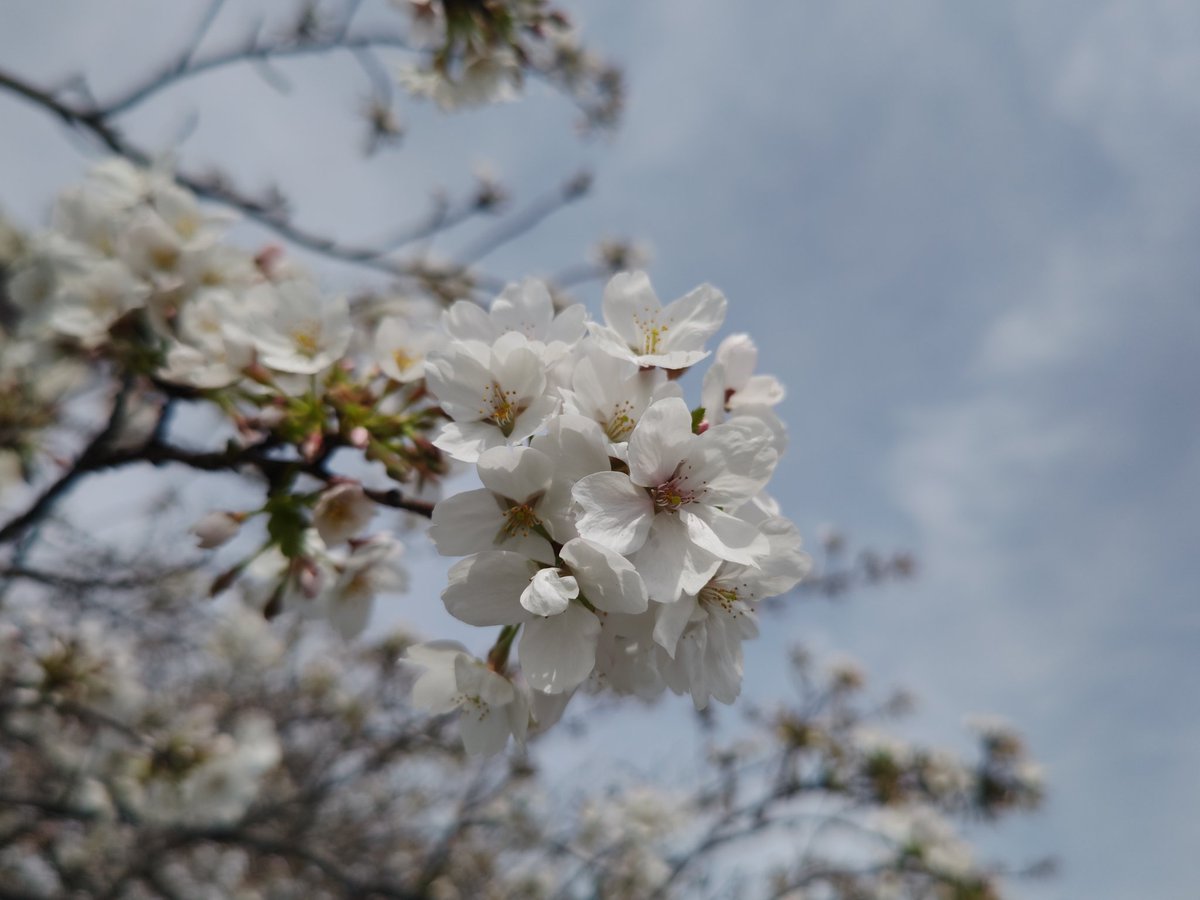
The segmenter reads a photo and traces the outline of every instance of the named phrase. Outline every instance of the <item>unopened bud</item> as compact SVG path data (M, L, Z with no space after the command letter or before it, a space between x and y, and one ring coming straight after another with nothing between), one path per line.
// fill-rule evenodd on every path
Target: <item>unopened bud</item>
M320 572L314 563L307 559L298 560L297 582L301 590L309 599L313 599L319 594L321 586Z
M254 257L254 262L263 275L271 280L284 255L284 249L279 244L268 244Z
M311 462L316 459L320 453L324 443L323 434L319 431L314 431L308 435L302 443L299 449L302 457L307 461Z
M245 518L244 514L225 511L214 511L207 514L192 527L191 531L197 538L197 546L202 549L213 549L224 544L235 536Z

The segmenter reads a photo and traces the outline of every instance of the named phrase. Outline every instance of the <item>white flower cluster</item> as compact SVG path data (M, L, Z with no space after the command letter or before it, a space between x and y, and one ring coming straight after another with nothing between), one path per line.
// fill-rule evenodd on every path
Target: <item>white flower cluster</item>
M388 533L364 534L387 487L373 491L324 467L331 451L346 447L382 464L393 482L436 485L445 469L441 454L475 466L482 486L437 503L430 534L441 554L465 557L453 566L442 598L449 613L468 624L503 629L483 661L456 646L434 645L418 658L428 669L418 693L428 709L464 709L481 727L463 734L476 751L498 751L511 733L521 740L532 718L541 728L553 722L580 686L652 698L667 689L691 695L696 706L733 702L740 690L743 640L757 635L754 602L789 591L809 568L797 531L764 491L786 442L785 430L773 410L784 394L774 377L754 374L757 349L746 335L729 336L717 349L694 406L684 401L680 376L711 355L706 345L725 321L726 299L707 284L664 307L643 272L618 274L605 287L602 322L591 322L581 304L559 310L546 286L534 280L509 286L488 308L460 299L443 311L441 327L413 307L367 322L269 249L254 256L222 243L222 225L165 174L110 160L58 200L54 230L34 240L9 283L23 333L155 378L164 390L210 399L231 419L242 440L225 454L231 469L246 459L281 474L258 509L212 512L193 528L203 548L223 545L253 516L265 517L268 540L226 573L268 618L285 611L327 619L346 637L365 628L375 593L403 586L399 543ZM296 479L300 471L318 486L303 487ZM515 647L520 677L507 664ZM287 457L263 456L284 444Z
M338 546L322 539L319 528L305 530L303 538L303 555L291 561L275 547L262 552L247 566L241 585L241 593L246 604L271 618L283 611L296 613L299 618L325 620L344 638L356 637L367 627L377 593L403 591L408 585L408 576L401 563L405 546L390 534L380 533L366 538L344 541ZM375 504L362 499L373 514ZM354 484L351 488L361 494L361 488ZM318 527L323 522L318 511Z
M148 687L132 644L93 618L74 619L23 602L10 611L0 636L0 682L9 692L10 701L0 720L5 731L42 755L49 766L72 774L63 800L87 814L107 821L119 816L161 824L217 825L236 821L257 797L263 780L280 760L281 746L270 716L253 709L241 710L230 728L210 703L174 706ZM98 729L89 736L83 725Z
M345 298L324 296L313 279L270 248L254 256L223 241L224 219L212 216L165 172L138 168L121 158L97 164L84 183L59 195L52 229L30 241L13 259L8 291L18 310L16 329L0 362L0 419L32 424L54 420L58 398L87 375L86 363L103 360L215 401L249 445L270 436L312 459L331 441L352 446L385 463L397 479L436 471L436 450L432 468L421 469L420 453L403 455L431 426L432 409L421 399L424 355L441 340L432 314L411 303L384 313L369 329L353 317ZM247 519L261 513L272 520L275 539L246 570L273 578L258 606L277 612L287 608L328 619L347 637L364 629L375 592L403 587L406 578L398 563L402 545L388 534L361 535L377 508L356 481L330 478L321 490L304 493L281 491L258 510L206 514L193 529L202 548L215 548L233 538ZM0 485L24 477L37 447L0 451Z
M451 8L435 0L393 0L394 5L409 14L408 42L425 53L419 61L402 64L395 69L397 83L414 97L431 100L444 112L512 101L521 95L528 71L535 72L575 101L585 115L584 127L612 125L619 114L624 95L619 71L586 48L565 14L542 0L528 0L504 4L456 4Z
M291 394L308 388L309 377L327 371L351 349L353 326L345 298L325 298L311 276L269 249L256 256L222 241L227 219L204 211L194 195L161 171L141 169L122 159L109 159L93 168L84 184L63 192L57 202L52 230L34 239L15 267L8 291L21 313L21 336L53 335L89 350L108 349L123 336L155 350L151 369L165 381L201 389L223 388L236 383L256 387L245 374L254 363L260 380ZM399 343L381 364L394 369ZM420 348L409 349L406 358L420 360ZM411 338L419 344L425 334L414 328ZM399 381L412 379L397 371Z
M666 689L690 694L697 708L737 698L742 676L742 641L757 634L754 602L789 591L809 570L797 531L764 491L784 447L785 430L772 409L784 394L775 378L753 375L756 351L748 336L734 335L721 344L703 382L704 406L689 410L677 378L710 354L704 345L724 323L726 299L707 284L663 307L643 272L614 276L603 294L604 323L589 322L581 305L557 311L545 286L533 280L509 287L488 312L466 301L454 304L443 317L451 343L428 357L426 383L450 419L433 443L456 459L475 464L483 487L448 497L434 508L431 536L441 554L466 557L453 566L442 598L450 614L471 625L503 627L487 660L474 659L462 646L441 642L414 649L409 658L426 669L413 692L416 702L439 712L461 709L468 750L495 753L512 736L523 739L531 712L540 728L553 722L580 686L651 698ZM519 680L506 664L518 635Z

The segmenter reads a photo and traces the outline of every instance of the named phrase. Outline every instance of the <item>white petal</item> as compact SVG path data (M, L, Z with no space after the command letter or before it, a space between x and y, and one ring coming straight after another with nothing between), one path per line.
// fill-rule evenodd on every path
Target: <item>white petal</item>
M741 406L775 406L785 398L785 390L782 384L774 377L769 375L756 375L749 378L745 386L734 393L729 402L730 409L736 409Z
M619 553L636 551L645 542L654 517L654 507L647 493L632 483L627 475L617 472L600 472L588 476L577 482L573 490L573 497L583 511L576 524L580 535L610 548Z
M660 603L672 603L683 593L695 594L704 586L720 566L721 559L696 545L688 538L686 526L676 515L662 514L654 517L654 521L643 547L631 559L645 582L650 600Z
M674 370L687 369L699 363L709 355L709 351L697 350L673 350L668 352L653 354L644 354L637 357L638 364L642 366L653 366L665 369Z
M491 369L497 382L507 391L512 391L519 400L542 396L546 383L546 372L544 363L539 353L529 345L524 336L512 331L501 336L493 346Z
M490 706L475 707L471 705L465 705L462 709L459 728L466 752L472 756L491 756L503 751L511 734L507 709L503 708L497 709Z
M508 439L499 428L491 422L476 421L450 422L444 424L433 444L455 459L463 462L474 463L484 451L493 447L506 445Z
M476 303L466 300L459 300L452 304L443 315L443 325L446 331L451 337L461 340L475 340L490 344L496 339L496 330L486 311Z
M587 312L584 304L573 304L560 312L554 319L546 334L545 341L550 342L558 342L570 345L578 343L584 336L586 329Z
M725 393L728 385L726 372L724 366L718 362L714 362L706 371L703 379L701 393L701 404L705 410L705 420L714 425L723 422L725 417Z
M662 307L645 272L636 271L615 274L605 287L602 304L605 321L610 328L614 329L625 344L632 346L640 346L642 342L642 333L635 323L635 317L644 319L657 317Z
M526 624L522 631L519 648L522 671L529 685L535 690L556 693L572 690L586 679L595 665L596 644L601 626L596 616L578 604L572 604L562 614L546 618L536 618Z
M645 487L654 487L669 480L695 437L692 432L690 412L682 398L670 397L655 402L644 411L629 439L629 455L630 477L635 483Z
M721 343L716 351L715 362L725 368L727 385L737 391L743 390L753 374L757 364L757 347L749 335L742 333L727 336Z
M326 608L327 618L341 637L348 640L362 633L368 623L373 606L374 594L369 591L348 591L329 596Z
M534 436L531 446L545 454L551 459L556 482L563 481L573 483L586 475L611 469L604 434L598 422L580 415L559 415L549 421L545 433Z
M460 342L445 350L429 354L426 366L426 379L430 390L448 414L457 421L473 421L479 419L490 412L484 403L495 377L489 366L490 352L485 345L474 342Z
M734 507L748 500L760 491L771 477L778 459L778 454L774 447L774 437L768 427L756 418L738 417L712 427L699 437L697 444L704 451L703 476L698 465L695 473L707 482L706 503L716 506Z
M521 605L521 595L540 565L522 555L501 550L473 555L456 563L448 572L448 583L441 596L447 610L451 615L468 624L482 626L518 624L529 617Z
M505 706L515 699L516 691L509 679L491 670L483 661L471 657L456 659L456 674L460 691L476 696L491 706Z
M596 608L613 613L639 613L645 611L648 605L646 586L632 563L612 550L582 538L577 538L564 545L560 552L561 559L571 568L586 599Z
M553 301L544 283L529 277L519 284L509 284L491 305L490 320L503 331L512 331L520 333L530 340L541 340L545 338L554 315Z
M653 635L654 641L664 648L669 655L674 658L678 641L697 607L697 603L694 597L684 595L675 602L655 605L656 615Z
M514 423L508 441L513 442L525 440L543 427L547 420L558 412L561 402L559 398L551 394L545 394L538 397L519 415Z
M537 732L543 732L559 722L575 692L565 692L554 694L548 694L542 691L535 691L530 699L530 712L535 723Z
M757 528L741 519L713 507L697 504L693 507L680 510L680 516L687 528L688 537L693 543L724 560L749 565L768 553L769 547L767 539Z
M409 647L403 659L425 669L414 682L412 689L412 702L415 707L426 710L436 715L449 712L456 707L455 698L458 692L455 674L455 660L457 656L466 655L466 648L456 642L446 641L436 641Z
M506 705L505 710L507 714L508 728L517 743L524 745L532 718L531 702L533 698L526 683L519 684L513 683L514 693L514 698L512 702ZM538 692L539 696L546 697L544 693Z
M638 356L631 348L629 343L613 328L591 323L589 326L590 342L598 350L604 353L637 366L638 362Z
M538 450L521 446L506 446L489 449L480 456L477 465L480 479L487 488L494 493L522 504L536 494L544 493L549 487L554 473L554 465L551 459Z
M495 548L495 543L505 524L504 516L495 496L488 490L478 489L454 495L438 502L434 508L429 534L440 554L450 556L461 556Z
M579 587L575 577L562 575L556 568L544 568L537 572L520 596L520 603L524 609L536 616L555 616L565 611L570 604L570 600L579 596Z
M670 329L666 333L666 351L701 351L706 341L714 335L724 322L728 302L723 294L711 285L704 284L669 304L663 311L663 319Z

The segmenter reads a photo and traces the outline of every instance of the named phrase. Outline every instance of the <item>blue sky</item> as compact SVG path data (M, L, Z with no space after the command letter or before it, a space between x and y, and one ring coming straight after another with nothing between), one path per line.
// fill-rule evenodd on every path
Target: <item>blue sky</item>
M167 148L195 112L200 124L179 152L190 164L222 159L245 184L279 178L303 221L366 237L419 215L432 180L465 187L471 166L486 159L520 191L535 192L585 163L598 175L594 196L488 261L506 277L553 270L579 258L598 235L633 232L653 246L652 278L665 298L710 280L731 298L727 330L749 330L759 341L761 366L785 380L792 444L775 491L807 533L835 521L861 543L914 549L923 564L918 582L832 606L806 604L748 655L747 691L779 694L780 646L793 638L864 661L880 685L903 684L922 698L919 733L954 743L966 712L999 711L1024 730L1050 777L1050 806L1036 821L1007 828L988 846L1019 855L1058 854L1064 867L1057 881L1021 891L1034 898L1191 898L1199 881L1200 702L1195 691L1200 616L1194 573L1200 503L1200 5L1164 0L963 3L950 0L719 3L714 0L594 0L573 5L593 45L624 63L632 90L624 126L612 139L580 143L571 133L572 110L536 85L521 105L440 121L427 108L401 103L412 132L399 152L360 161L352 106L362 96L352 63L286 66L295 90L281 98L243 69L189 84L129 117L128 127L147 144ZM118 90L172 52L189 25L162 19L161 4L130 2L127 18L79 1L11 6L0 39L1 64L49 83L84 68L98 93ZM50 120L0 95L2 207L19 220L37 222L56 189L77 176L89 157ZM216 47L252 14L239 4L211 37ZM437 591L441 568L420 563L415 594ZM361 276L329 270L346 285Z

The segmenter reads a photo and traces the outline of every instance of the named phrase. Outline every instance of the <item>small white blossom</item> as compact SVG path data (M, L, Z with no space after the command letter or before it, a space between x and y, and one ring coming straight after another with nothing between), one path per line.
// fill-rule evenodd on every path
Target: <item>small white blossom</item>
M583 512L577 523L580 534L632 557L647 582L653 600L671 604L683 593L697 594L724 560L751 565L768 550L768 542L756 527L729 512L752 498L769 479L777 459L769 431L754 420L741 420L714 427L699 435L692 434L691 415L681 398L668 398L651 405L629 437L629 475L617 471L597 473L583 478L576 485L573 493Z
M483 662L471 656L462 645L449 641L435 641L409 647L404 658L424 669L412 686L412 701L414 706L436 715L459 710L461 735L467 752L473 755L493 755L503 750L510 736L522 744L529 728L530 706L528 697L520 686L492 670Z
M255 346L263 365L283 373L315 374L326 369L342 356L349 344L352 330L345 302L337 299L325 300L311 280L300 277L274 282L264 282L249 290L245 295L246 317L236 328Z
M511 332L523 335L550 366L561 360L586 334L586 310L582 304L575 304L556 314L552 298L545 284L537 279L527 279L520 283L509 284L486 311L477 304L466 300L457 301L445 312L444 327L452 339L471 340L493 345L501 335Z
M545 363L535 346L519 333L507 332L491 346L477 341L460 341L429 357L426 376L429 387L453 421L445 425L433 444L463 462L475 462L482 452L492 447L520 442L533 435L560 406L559 398L546 393L547 380Z
M321 493L313 512L313 524L321 538L328 547L340 544L357 535L369 524L376 511L375 503L365 494L361 484L354 482L344 482L332 486Z
M655 366L667 369L686 369L710 355L703 345L723 324L727 305L724 295L710 285L702 285L663 308L644 272L616 274L606 286L603 299L605 326L592 326L592 333L599 347L612 354L634 361L640 366Z
M191 531L197 538L197 546L202 549L211 549L221 546L233 538L239 531L244 517L239 514L223 511L214 511L205 515L192 527Z

